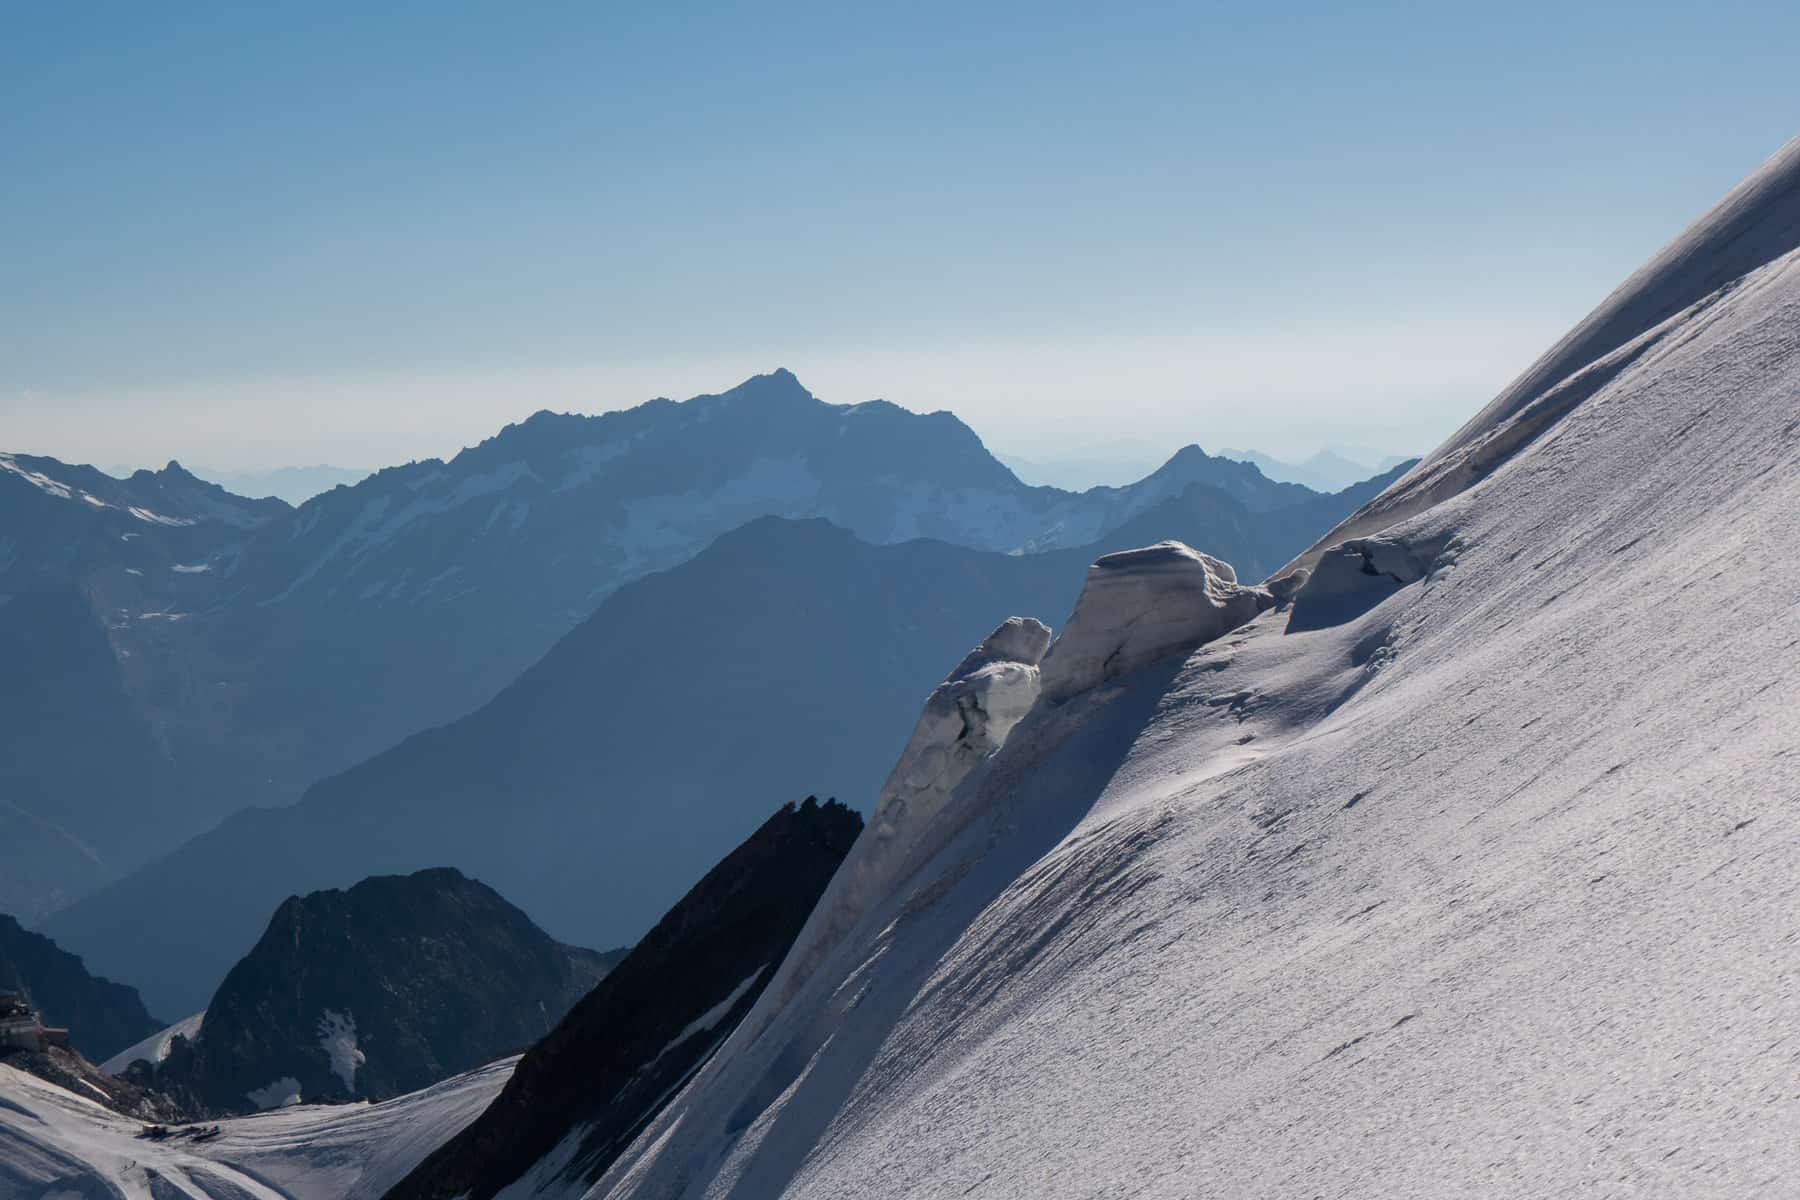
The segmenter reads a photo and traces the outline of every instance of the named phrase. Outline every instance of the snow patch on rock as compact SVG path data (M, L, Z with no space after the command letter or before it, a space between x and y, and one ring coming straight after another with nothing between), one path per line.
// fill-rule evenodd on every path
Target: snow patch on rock
M316 1026L319 1042L329 1059L333 1073L341 1080L347 1093L355 1095L355 1076L357 1069L365 1063L367 1056L358 1048L354 1015L326 1009Z
M11 454L0 454L0 469L17 475L41 490L60 499L72 499L72 492L70 486L41 473L20 465Z
M102 1063L101 1070L108 1074L121 1074L135 1061L143 1060L158 1066L167 1059L170 1053L174 1037L180 1035L191 1041L198 1036L203 1026L205 1014L204 1010L151 1035Z
M1043 661L1042 693L1048 700L1061 701L1171 654L1211 641L1248 621L1276 600L1267 590L1240 586L1231 565L1174 540L1103 556L1092 565L1069 624Z
M941 815L957 787L986 759L1000 748L1039 695L1039 664L1051 642L1051 629L1034 618L1010 617L973 649L929 696L913 733L879 794L872 820L845 860L752 1014L777 1013L871 906L888 896L907 875L953 836L966 820L945 820Z
M288 1107L299 1104L301 1100L301 1089L299 1081L291 1076L284 1076L260 1088L252 1090L246 1093L247 1098L260 1110Z

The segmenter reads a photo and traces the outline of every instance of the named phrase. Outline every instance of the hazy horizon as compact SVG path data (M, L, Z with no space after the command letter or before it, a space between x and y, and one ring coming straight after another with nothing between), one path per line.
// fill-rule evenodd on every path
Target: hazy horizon
M11 285L0 296L0 439L8 448L98 464L192 461L240 471L314 463L374 465L448 455L539 409L594 412L718 390L783 365L824 400L954 410L998 453L1027 458L1083 458L1097 442L1249 446L1289 460L1342 441L1408 454L1429 448L1476 410L1625 275L1786 139L1800 11L1754 4L1735 21L1678 6L1640 5L1629 22L1566 7L1429 15L1388 3L1357 10L1136 3L1121 9L968 10L948 5L885 15L799 8L696 13L357 9L353 37L331 11L114 12L104 23L52 8L21 13L0 58L13 135L0 145L9 215L0 232ZM1727 68L1731 90L1694 86Z

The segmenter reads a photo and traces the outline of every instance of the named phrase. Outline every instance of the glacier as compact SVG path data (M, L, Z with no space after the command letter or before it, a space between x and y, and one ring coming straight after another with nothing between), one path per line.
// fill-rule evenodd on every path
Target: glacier
M0 1197L102 1196L136 1200L182 1197L192 1200L376 1200L446 1138L473 1120L501 1090L517 1061L515 1055L398 1099L378 1104L298 1105L219 1122L220 1136L200 1143L180 1136L157 1141L139 1137L143 1124L10 1066L0 1066Z

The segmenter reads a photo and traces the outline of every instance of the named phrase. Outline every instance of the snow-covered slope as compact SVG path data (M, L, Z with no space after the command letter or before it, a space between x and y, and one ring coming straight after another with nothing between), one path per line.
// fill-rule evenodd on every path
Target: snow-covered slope
M221 1135L201 1142L188 1135L156 1140L141 1137L144 1125L11 1067L0 1064L0 1197L111 1197L134 1200L373 1200L400 1179L442 1140L473 1120L503 1087L518 1059L502 1060L424 1090L381 1104L296 1107L220 1123Z
M1800 886L1800 554L1800 141L1701 220L1431 459L1304 559L1317 570L1297 598L1200 647L1033 709L941 810L960 832L866 910L790 987L771 986L725 1047L589 1193L593 1196L1394 1196L1600 1194L1723 1196L1783 1193L1800 1167L1792 1039L1800 1018L1793 957Z
M102 1070L111 1074L121 1074L135 1062L144 1061L156 1067L168 1059L175 1037L179 1036L191 1041L195 1039L203 1026L205 1014L203 1010L154 1033L112 1056L100 1064Z

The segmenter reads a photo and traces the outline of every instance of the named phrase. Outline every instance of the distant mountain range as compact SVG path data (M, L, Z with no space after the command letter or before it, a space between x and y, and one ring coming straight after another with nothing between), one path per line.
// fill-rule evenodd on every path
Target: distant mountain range
M1076 493L1021 484L951 413L913 414L890 404L832 405L819 402L783 370L719 394L590 417L541 413L454 457L394 467L301 504L241 498L174 465L125 477L20 454L0 454L0 645L16 668L0 679L0 828L18 835L0 841L0 906L37 920L247 806L290 804L309 785L487 702L621 585L689 559L713 539L759 516L824 517L876 545L927 536L974 549L1016 554L1085 545L1201 485L1226 497L1227 524L1320 502L1316 493L1189 447L1134 485Z
M94 469L22 455L0 454L0 653L8 667L0 676L0 830L15 836L0 837L0 907L32 921L243 803L242 777L254 772L257 747L237 747L209 734L223 726L214 714L232 704L232 693L210 668L211 652L188 617L210 604L218 589L210 563L289 510L281 501L245 501L176 467L119 480Z
M1087 563L1102 552L1178 537L1206 542L1254 576L1276 569L1318 531L1380 489L1380 479L1354 491L1256 514L1214 488L1192 484L1087 547L1020 556L923 540L875 546L823 520L758 519L721 537L689 561L624 586L493 700L462 719L413 736L355 768L317 783L297 806L244 811L125 879L51 917L45 927L107 969L134 981L166 1012L190 1012L256 934L256 921L285 895L445 863L491 882L558 938L595 946L630 942L767 810L799 791L830 793L862 808L873 798L920 700L964 651L993 627L996 613L1034 615L1059 623L1072 604Z
M1376 474L1387 472L1397 465L1410 460L1404 456L1386 454L1364 448L1341 448L1325 447L1300 462L1285 461L1255 450L1220 449L1220 456L1254 465L1269 479L1300 484L1319 491L1336 491Z
M222 470L199 467L193 468L193 473L200 478L218 484L239 495L257 497L276 497L295 507L334 487L355 485L373 472L368 469L348 468L321 464L313 466L293 466L259 470Z

